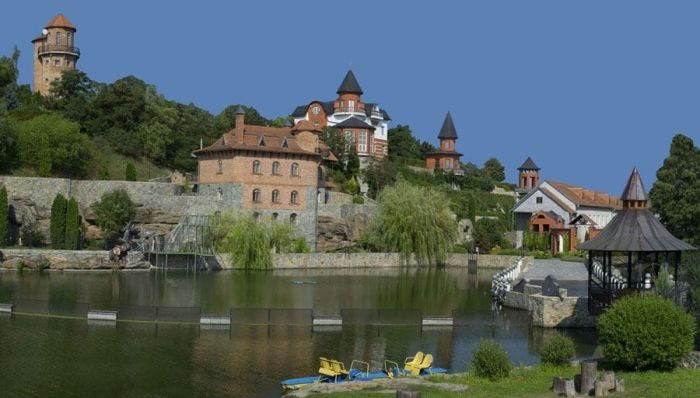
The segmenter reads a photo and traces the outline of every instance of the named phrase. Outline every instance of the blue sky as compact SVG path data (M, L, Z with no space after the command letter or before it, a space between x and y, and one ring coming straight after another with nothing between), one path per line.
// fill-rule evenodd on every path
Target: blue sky
M296 105L315 99L332 99L347 69L353 69L369 102L379 102L391 115L394 123L408 124L419 138L434 141L446 112L451 110L460 138L456 148L464 154L463 160L480 164L493 155L505 164L509 181L515 181L516 168L530 155L542 169L541 176L619 194L633 166L638 165L649 189L676 133L682 132L697 141L700 137L700 23L700 2L595 1L577 2L549 1L425 1L421 2L359 1L186 1L26 1L7 2L0 27L0 53L8 55L15 44L22 51L20 80L28 84L31 79L31 40L56 13L63 12L77 27L76 42L83 54L77 66L96 80L108 82L132 74L156 86L167 98L198 105L216 114L227 105L238 102L255 106L266 118L289 114Z

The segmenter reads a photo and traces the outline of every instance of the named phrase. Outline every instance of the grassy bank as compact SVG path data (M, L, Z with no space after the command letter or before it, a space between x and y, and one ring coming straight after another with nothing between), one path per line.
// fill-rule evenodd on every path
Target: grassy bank
M494 382L467 374L443 377L435 377L434 380L462 384L466 384L470 389L466 392L458 393L427 389L422 390L421 398L433 398L442 397L449 398L526 397L533 398L557 396L549 390L554 376L562 376L573 378L575 374L579 373L579 367L558 367L540 365L528 368L515 368L508 379ZM619 394L611 393L610 396L630 396L642 398L700 397L700 369L678 369L672 372L616 372L617 376L625 380L626 390L625 394ZM318 395L312 397L327 398L393 397L396 393L384 393L363 391L350 393L337 393Z

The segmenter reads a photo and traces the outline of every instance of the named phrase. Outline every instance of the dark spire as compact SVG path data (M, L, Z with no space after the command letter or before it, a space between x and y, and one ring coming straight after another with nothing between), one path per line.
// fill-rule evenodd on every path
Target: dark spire
M363 93L362 89L360 88L359 84L352 71L353 70L348 70L348 71L345 77L337 91L337 94L352 93L362 95Z
M244 115L245 113L245 112L244 108L240 105L238 105L235 110L234 114L237 115Z
M452 118L450 112L448 112L445 118L442 126L438 136L439 139L457 139L458 137Z
M637 167L635 166L628 180L621 197L622 201L646 201L648 200L645 188L642 181L638 171Z
M520 170L540 170L540 169L534 162L531 158L532 157L528 157L524 163L517 169Z

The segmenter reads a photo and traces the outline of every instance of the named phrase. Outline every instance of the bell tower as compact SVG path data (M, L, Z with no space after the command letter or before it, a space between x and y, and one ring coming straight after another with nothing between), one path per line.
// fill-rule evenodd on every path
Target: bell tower
M529 156L524 163L518 168L518 189L524 191L528 192L533 189L539 185L539 173L540 169Z
M53 81L59 79L64 71L76 69L76 65L77 61L80 56L80 50L74 45L76 28L64 15L60 13L47 23L40 36L32 40L34 51L33 55L34 57L34 91L38 92L42 95L48 95Z

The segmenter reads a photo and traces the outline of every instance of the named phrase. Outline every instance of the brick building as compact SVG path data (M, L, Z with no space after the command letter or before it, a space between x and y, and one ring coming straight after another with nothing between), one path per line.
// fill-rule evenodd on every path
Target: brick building
M388 154L388 124L391 119L386 111L382 109L375 103L367 103L362 100L363 92L353 72L349 70L337 91L338 96L335 100L327 101L313 101L308 104L296 107L292 114L295 123L305 120L310 122L318 128L322 129L328 126L336 126L346 141L354 144L362 165L366 165L368 160L372 158L380 160Z
M516 235L516 246L521 247L523 243L523 235L526 230L540 234L548 233L552 235L551 247L554 254L564 249L565 237L569 238L570 245L566 250L574 250L578 243L596 236L598 232L610 222L618 210L623 206L619 198L606 193L590 190L576 185L550 180L546 180L540 183L539 169L529 157L519 170L519 189L529 192L515 204L513 210Z
M438 135L439 143L439 147L436 151L426 154L426 168L432 170L439 169L457 174L462 174L463 172L460 166L460 157L463 155L455 150L456 141L458 137L450 112L448 112Z
M60 13L47 23L40 36L32 40L34 50L33 54L34 76L33 80L34 84L34 91L44 95L48 94L53 81L59 79L64 71L75 69L77 61L80 56L80 50L74 46L76 28L64 15Z
M205 186L209 184L238 184L241 188L241 207L252 211L259 216L269 216L274 219L288 219L296 224L304 219L307 224L311 223L315 224L316 210L319 195L323 195L324 184L323 161L335 161L336 159L319 137L320 129L308 121L300 121L295 126L279 128L245 124L244 110L240 106L236 111L236 126L211 145L193 152L198 160L198 186Z

